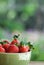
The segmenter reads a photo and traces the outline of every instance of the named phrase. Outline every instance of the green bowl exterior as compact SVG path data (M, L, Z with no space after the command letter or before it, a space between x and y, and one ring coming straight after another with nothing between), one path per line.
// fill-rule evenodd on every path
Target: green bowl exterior
M31 54L31 52L27 52L25 53L0 53L0 65L28 65L30 60Z

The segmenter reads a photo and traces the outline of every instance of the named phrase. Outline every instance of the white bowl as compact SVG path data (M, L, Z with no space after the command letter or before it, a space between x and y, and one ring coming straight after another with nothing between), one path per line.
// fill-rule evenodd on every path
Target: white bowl
M31 57L31 50L30 52L22 53L0 53L0 65L28 65Z

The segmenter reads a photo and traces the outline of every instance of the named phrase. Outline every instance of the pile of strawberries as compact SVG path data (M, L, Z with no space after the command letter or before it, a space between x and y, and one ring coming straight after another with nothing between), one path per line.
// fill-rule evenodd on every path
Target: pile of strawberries
M0 53L3 53L1 52L6 53L20 53L29 52L33 47L33 45L29 42L25 44L22 40L21 42L18 40L19 34L18 35L14 35L14 37L12 38L14 38L11 43L6 40L5 40L1 42L0 43Z

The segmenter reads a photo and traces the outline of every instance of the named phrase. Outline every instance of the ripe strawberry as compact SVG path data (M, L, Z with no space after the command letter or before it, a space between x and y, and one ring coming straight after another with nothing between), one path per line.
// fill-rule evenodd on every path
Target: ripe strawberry
M29 48L29 47L22 42L20 44L19 51L23 53L26 52L28 52Z
M2 44L0 44L0 47L2 47Z
M19 52L25 53L23 52L28 52L28 47L26 46L21 46L19 50L21 51Z
M3 48L7 51L10 45L11 44L3 44Z
M13 44L18 44L20 42L16 39L15 39L10 43Z
M4 40L3 43L3 47L7 52L7 50L10 45L8 41L6 40Z
M28 51L30 51L30 48L27 44Z
M5 49L1 47L0 48L0 52L5 52Z
M13 39L14 37L14 40L10 43L13 44L18 44L19 46L19 42L20 43L18 39L19 35L14 35Z
M8 52L11 53L18 53L19 52L19 48L15 45L10 45L8 49Z

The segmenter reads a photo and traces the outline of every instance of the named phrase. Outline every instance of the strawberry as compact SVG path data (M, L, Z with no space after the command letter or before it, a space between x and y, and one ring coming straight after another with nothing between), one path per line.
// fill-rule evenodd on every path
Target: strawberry
M5 49L1 47L0 48L0 52L5 52Z
M28 52L28 50L27 46L21 46L19 50L21 51L19 52L25 53L23 52Z
M12 44L16 44L17 45L18 44L19 46L19 42L20 43L18 39L19 35L18 33L18 35L14 35L13 39L14 37L14 40L10 43Z
M10 45L8 49L8 52L11 53L18 53L19 52L19 48L15 45Z
M28 51L30 51L30 48L27 44Z
M3 47L7 52L7 50L10 45L8 41L6 40L4 40L3 43Z
M2 44L0 44L0 47L2 47Z
M19 50L21 53L28 52L29 48L27 45L23 44L23 42L21 42L20 45Z
M7 51L10 45L11 44L3 44L3 48Z
M13 44L19 44L19 40L15 39L10 43Z

